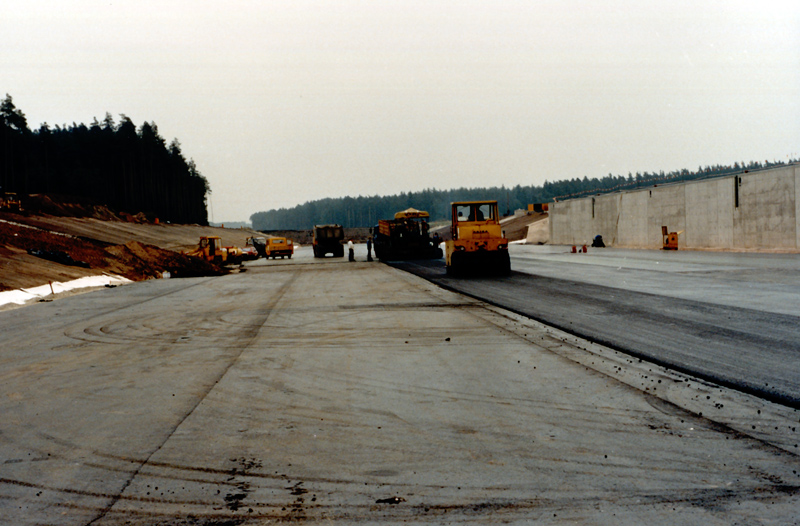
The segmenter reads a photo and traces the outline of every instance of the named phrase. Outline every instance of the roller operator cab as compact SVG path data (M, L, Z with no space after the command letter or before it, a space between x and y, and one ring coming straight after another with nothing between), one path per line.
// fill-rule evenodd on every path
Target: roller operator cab
M504 236L501 228L497 201L467 201L451 203L452 214L451 235L452 239L446 241L446 267L448 275L465 275L470 274L485 275L489 274L506 276L510 274L510 260L508 250L508 240Z

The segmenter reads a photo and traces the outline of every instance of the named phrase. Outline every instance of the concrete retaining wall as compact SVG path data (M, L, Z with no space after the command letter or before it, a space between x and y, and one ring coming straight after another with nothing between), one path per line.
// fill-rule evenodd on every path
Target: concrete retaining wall
M666 225L670 232L683 231L679 237L679 247L690 249L771 249L800 250L800 164L701 181L695 181L553 203L550 207L550 242L554 244L581 245L590 244L595 235L601 235L608 246L640 248L660 248L662 244L661 227Z

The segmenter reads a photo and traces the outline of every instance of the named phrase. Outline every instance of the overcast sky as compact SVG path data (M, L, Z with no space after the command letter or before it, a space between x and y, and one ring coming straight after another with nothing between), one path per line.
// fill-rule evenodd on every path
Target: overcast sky
M800 156L800 1L679 0L661 1L579 0L537 1L439 0L225 0L0 0L0 96L10 94L32 128L102 120L106 112L127 115L138 125L154 121L167 142L177 137L187 158L193 158L212 186L210 220L223 221L249 220L251 213L327 197L391 194L433 188L530 185L567 178L664 170Z

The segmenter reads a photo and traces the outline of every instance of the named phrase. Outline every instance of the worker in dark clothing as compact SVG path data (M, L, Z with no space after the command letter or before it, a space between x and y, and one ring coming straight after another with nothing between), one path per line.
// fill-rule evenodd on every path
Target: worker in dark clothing
M372 245L372 241L371 237L368 237L366 242L368 254L367 257L367 261L373 261L372 254L371 255Z

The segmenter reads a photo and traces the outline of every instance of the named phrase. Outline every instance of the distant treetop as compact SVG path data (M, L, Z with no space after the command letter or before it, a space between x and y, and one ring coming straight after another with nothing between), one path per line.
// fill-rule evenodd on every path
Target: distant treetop
M250 218L255 230L287 230L310 229L314 224L337 223L349 227L374 226L379 219L393 218L396 212L411 207L429 212L431 222L449 220L450 202L459 200L496 199L502 212L510 214L519 209L527 209L528 204L552 202L649 186L658 183L684 181L764 169L799 162L793 159L787 162L775 161L736 162L731 165L719 165L700 167L695 171L685 169L668 172L639 172L625 176L609 174L599 179L586 177L545 183L540 186L495 187L445 190L428 189L418 192L403 193L390 196L382 196L331 198L312 201L290 208L275 209L252 214Z

